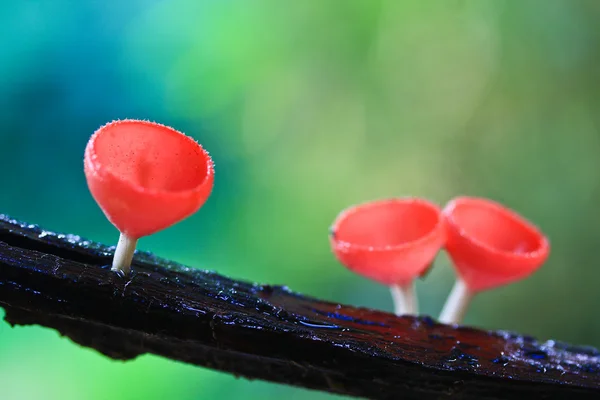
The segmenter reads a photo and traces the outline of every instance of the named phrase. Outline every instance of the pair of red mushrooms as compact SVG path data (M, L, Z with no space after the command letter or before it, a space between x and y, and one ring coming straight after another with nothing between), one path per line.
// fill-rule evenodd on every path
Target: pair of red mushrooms
M550 248L548 239L538 228L513 211L495 202L484 198L458 197L449 202L442 211L436 204L423 199L409 198L375 201L352 207L342 212L335 221L330 233L331 245L339 261L352 271L390 287L397 315L418 314L418 307L414 287L415 279L427 273L439 251L445 247L457 271L458 277L439 318L442 323L460 323L472 298L477 293L525 278L541 266L548 256Z
M446 248L457 269L459 277L440 317L442 323L459 323L472 296L480 291L515 281L529 275L546 260L549 250L548 240L536 227L515 213L489 200L463 197L454 200L442 211L434 204L422 199L396 199L371 202L347 209L338 216L331 230L331 245L337 257L348 269L391 287L397 315L419 313L413 287L414 279L425 273L442 247ZM205 202L211 193L214 181L214 164L208 153L193 139L167 126L141 120L120 120L104 125L92 135L85 150L84 170L91 194L109 220L121 232L113 259L112 270L125 275L129 272L138 239L166 228L195 213Z

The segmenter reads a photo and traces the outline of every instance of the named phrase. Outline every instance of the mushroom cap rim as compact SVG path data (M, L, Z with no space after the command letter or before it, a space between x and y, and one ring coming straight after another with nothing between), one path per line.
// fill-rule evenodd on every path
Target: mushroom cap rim
M182 197L186 197L201 190L204 185L209 181L214 173L214 163L208 151L191 137L173 128L166 125L146 120L125 119L121 120L114 120L100 127L94 132L89 140L85 150L84 162L89 165L89 170L94 174L101 179L108 176L128 186L134 190L145 195L152 196L167 196L175 198ZM192 188L183 190L164 190L148 188L131 181L122 178L112 171L111 166L99 162L95 147L97 138L107 127L126 124L137 124L162 129L172 135L180 135L192 145L199 147L206 161L206 173L202 181Z
M465 239L473 245L482 249L490 254L510 258L514 260L538 258L542 258L546 257L549 251L550 244L548 239L544 233L534 224L513 210L495 201L485 198L479 197L461 196L453 199L443 208L442 213L449 227L457 232L459 236ZM484 205L495 212L500 212L503 216L509 218L523 227L528 231L538 236L539 242L538 246L534 250L518 253L512 251L500 249L490 245L480 240L476 237L468 233L456 220L453 212L459 205L472 202L477 202Z
M398 251L417 246L425 243L434 236L437 232L442 230L444 221L441 215L440 207L428 200L417 197L398 197L394 198L387 198L369 201L353 205L346 208L340 212L329 229L329 235L334 242L336 248L347 248L360 251L377 252ZM392 203L398 203L423 206L438 214L438 219L436 224L424 235L414 240L402 242L397 244L380 246L373 246L354 243L336 238L339 226L348 216L375 206L379 206Z

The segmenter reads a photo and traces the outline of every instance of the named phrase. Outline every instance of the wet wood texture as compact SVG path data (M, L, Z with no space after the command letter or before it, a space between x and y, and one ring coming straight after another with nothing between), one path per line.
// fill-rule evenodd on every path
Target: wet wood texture
M5 321L13 325L41 325L58 331L80 345L94 349L108 357L125 361L148 353L240 376L370 399L507 399L531 396L541 399L600 398L600 353L594 348L575 346L555 341L538 342L533 338L507 332L495 332L439 324L430 318L397 317L387 313L326 302L292 292L285 287L264 285L233 280L211 272L195 270L156 257L148 253L135 253L132 276L124 278L108 270L113 250L73 235L62 235L0 216L0 306L6 309Z

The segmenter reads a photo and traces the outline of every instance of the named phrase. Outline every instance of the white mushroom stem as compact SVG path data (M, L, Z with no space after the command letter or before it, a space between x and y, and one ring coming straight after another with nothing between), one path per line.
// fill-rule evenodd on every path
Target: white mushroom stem
M462 279L458 278L444 306L439 318L439 322L446 324L457 324L461 323L468 307L474 295L473 291L470 291Z
M120 272L125 275L129 274L133 257L137 243L138 239L131 238L122 233L121 232L119 239L114 255L111 271Z
M417 301L413 280L409 284L398 284L390 286L390 289L394 304L394 311L397 316L405 315L418 315L418 299Z

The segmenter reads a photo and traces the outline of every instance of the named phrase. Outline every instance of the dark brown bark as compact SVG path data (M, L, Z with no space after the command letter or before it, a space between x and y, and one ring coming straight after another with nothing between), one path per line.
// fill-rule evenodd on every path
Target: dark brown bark
M6 309L6 321L14 325L37 324L55 329L78 344L95 349L108 357L125 360L149 353L242 376L371 399L431 399L452 398L475 399L505 399L533 396L546 399L582 398L600 398L600 353L594 348L577 347L553 341L541 343L532 338L505 332L491 332L465 327L455 327L439 324L429 318L398 317L382 312L329 303L291 292L284 287L253 284L229 279L214 273L190 269L145 253L136 253L132 276L124 278L108 270L112 249L69 235L59 235L0 216L0 305Z

